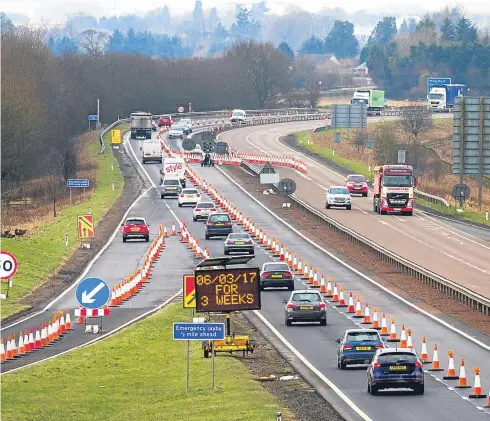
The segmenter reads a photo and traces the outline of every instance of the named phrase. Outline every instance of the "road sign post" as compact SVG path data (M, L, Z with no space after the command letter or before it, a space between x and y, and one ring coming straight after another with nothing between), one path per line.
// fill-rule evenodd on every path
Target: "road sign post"
M77 285L76 292L76 298L82 309L94 310L103 308L108 302L111 295L111 291L107 283L101 279L96 277L90 277L83 280ZM97 319L98 324L94 325L88 325L85 319L85 333L102 333L102 315L97 311L97 315L87 316L87 318L93 319ZM75 311L75 312L80 311L80 309Z
M83 188L85 193L85 188L88 188L90 184L88 179L68 179L67 182L67 187L69 188L70 200L70 207L72 204L72 188Z
M406 151L404 150L398 150L398 164L405 164L406 160Z
M13 278L16 273L18 268L18 264L17 260L14 255L10 253L5 251L1 251L0 256L0 274L1 284L6 286L6 290L5 294L0 292L0 299L7 299L8 297L9 291L13 284Z
M77 217L77 221L78 237L80 239L92 238L95 236L94 223L94 219L93 215L82 215Z

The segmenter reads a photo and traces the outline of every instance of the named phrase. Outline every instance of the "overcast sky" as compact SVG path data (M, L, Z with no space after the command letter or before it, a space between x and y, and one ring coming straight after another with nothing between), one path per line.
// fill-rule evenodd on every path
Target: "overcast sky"
M125 14L132 14L143 15L149 10L163 7L166 3L170 8L172 14L176 15L191 11L194 6L195 0L183 0L168 2L150 0L139 2L132 0L43 0L36 1L11 0L0 0L0 10L12 16L15 23L15 14L19 13L28 16L31 23L62 23L66 20L67 16L81 12L98 17ZM428 1L422 0L393 0L387 9L387 1L375 0L366 1L362 0L327 1L301 0L268 0L267 4L276 14L281 14L286 7L292 5L299 6L307 11L314 12L318 11L325 7L333 8L338 7L350 12L358 10L386 10L386 13L401 11L416 13L420 10L438 11L447 6L452 7L464 3L464 10L469 13L481 13L487 15L489 11L488 0L472 0L464 2L437 0ZM219 9L225 9L237 3L242 3L238 0L203 0L204 9L215 7ZM250 5L255 2L244 2L243 4Z

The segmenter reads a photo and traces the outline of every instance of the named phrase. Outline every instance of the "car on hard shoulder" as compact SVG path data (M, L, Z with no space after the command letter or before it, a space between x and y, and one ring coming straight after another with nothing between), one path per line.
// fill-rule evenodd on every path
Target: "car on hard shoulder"
M228 255L233 252L239 253L243 253L254 254L254 243L252 239L248 233L230 233L224 243L224 254Z
M384 342L378 331L374 329L350 329L345 331L343 338L336 339L336 342L339 344L337 348L337 364L339 369L343 370L349 365L369 364L377 350L385 348Z
M260 289L263 290L270 287L277 288L282 288L287 287L290 291L294 290L294 276L290 268L287 263L281 262L267 262L262 265L260 273Z
M411 348L385 348L377 350L367 370L367 391L373 395L377 395L380 390L387 389L412 389L417 395L424 395L424 375L423 364L419 359L415 351Z
M357 174L352 174L347 176L345 186L349 191L350 194L359 194L367 198L369 190L367 180L363 175Z
M285 309L285 322L286 326L290 326L296 322L319 322L321 326L327 326L327 318L326 305L319 291L307 290L297 290L292 292L289 300L282 300L286 304Z
M144 239L147 243L149 240L149 228L150 224L146 222L145 218L139 217L129 217L122 225L122 233L123 243L130 239Z
M189 205L196 206L201 200L201 193L195 188L183 188L179 196L178 197L178 206L181 207L185 205Z
M172 117L169 115L162 115L159 120L158 122L158 126L160 127L164 126L169 127L173 124Z
M215 213L218 211L215 204L212 202L204 202L200 201L193 210L193 221L197 221L201 219L205 219L207 220L210 214Z
M211 213L208 217L205 228L205 239L209 239L212 237L223 236L227 236L233 232L233 226L231 218L228 213Z
M185 136L189 134L188 130L184 127L179 125L172 125L169 131L168 132L168 138L170 139L177 138L184 139Z
M169 178L167 178L167 177L163 179L161 189L161 199L163 199L169 196L172 197L177 197L181 195L182 189L181 183L179 179L175 177Z
M326 193L326 206L325 204L326 209L330 209L332 207L342 207L348 210L351 210L352 203L350 194L348 189L344 186L331 186Z

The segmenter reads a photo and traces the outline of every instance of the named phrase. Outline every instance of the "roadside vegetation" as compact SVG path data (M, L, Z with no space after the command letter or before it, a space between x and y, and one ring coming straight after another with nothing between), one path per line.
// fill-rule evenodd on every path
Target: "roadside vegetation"
M14 233L16 228L28 231L24 235L11 238L2 238L2 249L14 253L19 263L19 269L13 280L13 286L9 292L9 297L1 302L1 319L3 320L26 308L20 299L31 293L59 269L61 264L69 258L80 246L77 230L77 216L88 214L90 209L95 221L95 231L100 221L120 196L124 186L124 180L117 159L113 156L111 147L107 147L104 154L100 154L99 131L80 136L77 158L80 170L77 174L77 178L86 178L90 180L91 187L84 193L82 189L72 189L72 206L70 206L69 194L66 183L61 174L48 176L31 181L25 191L26 197L17 204L9 206L3 217L2 223L4 230L8 225ZM29 194L43 193L41 186L47 183L51 184L45 195L32 198ZM111 136L110 132L104 136L106 145L109 145ZM127 131L127 123L117 127ZM65 241L68 234L68 248ZM57 199L54 205L53 196ZM114 191L111 189L114 181Z
M190 391L186 393L186 342L172 340L173 322L191 321L191 313L175 304L103 341L47 362L2 377L2 420L19 421L37 419L56 421L62 419L95 420L149 419L199 421L250 421L274 419L280 405L273 395L252 379L251 373L239 358L218 354L215 361L215 391L211 387L211 359L204 359L200 341L191 341L190 354ZM283 421L291 421L295 418L289 411L283 410Z

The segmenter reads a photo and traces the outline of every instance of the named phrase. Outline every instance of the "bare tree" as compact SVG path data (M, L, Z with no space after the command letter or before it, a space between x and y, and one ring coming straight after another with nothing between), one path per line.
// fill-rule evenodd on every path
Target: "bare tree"
M366 134L364 130L360 130L353 138L351 142L356 148L358 153L362 153L361 152L367 145L367 138Z
M374 139L374 150L376 162L381 165L386 164L392 164L397 162L397 150L399 149L399 145L394 134L393 125L389 123L381 123L378 127L375 134Z
M81 51L86 54L92 57L98 56L103 54L111 39L111 37L108 33L91 29L89 29L84 31L79 35L78 44Z
M427 152L419 135L431 128L433 123L431 111L425 107L415 106L410 106L408 107L403 107L399 123L404 132L410 135L406 143L408 147L408 156L410 164L416 168L421 169L426 161Z
M311 108L316 108L319 104L321 96L320 94L321 88L321 81L319 75L315 72L311 72L307 77L305 83L305 87L308 101Z
M53 205L53 216L57 217L57 203L62 198L65 188L64 177L63 175L65 164L63 155L53 151L46 160L46 174L44 186L46 197Z

